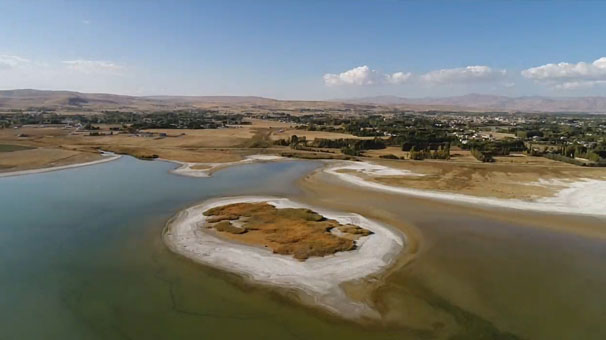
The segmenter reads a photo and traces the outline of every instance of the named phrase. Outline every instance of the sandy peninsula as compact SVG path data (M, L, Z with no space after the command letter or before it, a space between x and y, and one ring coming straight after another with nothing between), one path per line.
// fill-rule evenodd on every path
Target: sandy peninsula
M110 152L101 152L101 159L96 160L87 162L71 164L59 166L50 167L34 169L8 172L0 173L0 177L4 177L25 175L56 171L86 166L89 166L112 161L120 158L122 156L114 154Z
M577 214L599 216L606 216L606 180L599 177L591 178L575 177L560 179L555 178L545 179L540 178L535 181L530 181L517 185L528 186L535 192L535 187L543 188L543 196L537 195L529 197L522 195L504 198L499 196L493 191L487 191L482 195L475 195L458 192L453 186L450 190L423 189L417 188L413 185L406 185L426 176L422 173L416 173L407 169L400 169L369 162L353 162L339 161L330 163L322 171L342 181L358 186L381 191L447 201L461 204L487 206L554 213Z
M272 155L250 155L239 161L227 162L220 163L216 162L184 162L173 160L161 159L161 160L175 163L181 165L176 169L170 171L175 174L192 177L209 177L216 171L233 166L257 162L274 161L284 159L283 157Z
M285 198L249 196L210 200L182 211L169 221L164 231L163 237L165 242L171 250L197 262L241 275L252 282L284 288L295 291L302 301L310 305L319 306L328 311L350 319L375 319L380 317L379 313L365 301L354 299L347 295L343 289L342 284L371 277L377 278L392 265L405 246L407 240L403 234L393 229L354 213L343 213L305 205ZM308 209L340 224L359 227L372 232L365 236L358 237L355 241L355 248L345 251L339 251L330 255L309 257L303 261L290 255L278 254L271 250L263 247L234 241L218 235L205 226L208 218L204 213L216 208L237 203L261 203L262 201L278 209Z

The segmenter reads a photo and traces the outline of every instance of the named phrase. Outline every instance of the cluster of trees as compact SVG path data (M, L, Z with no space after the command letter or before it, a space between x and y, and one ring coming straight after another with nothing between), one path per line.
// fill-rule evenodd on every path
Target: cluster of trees
M10 112L12 113L0 114L0 126L5 127L9 127L15 125L21 125L54 124L62 124L63 120L67 118L72 118L76 119L81 116L76 115L74 116L65 116L59 115L53 112L28 113L16 112Z
M409 154L409 159L415 160L432 159L450 159L450 145L445 145L447 146L442 146L436 150L430 151L430 149L425 149L417 150L414 146L410 149Z
M488 152L477 149L473 148L475 149L471 149L471 154L478 160L482 162L494 162L494 159L492 154Z
M377 138L365 140L355 139L335 139L317 138L310 142L303 136L292 135L289 139L281 139L274 141L274 145L289 146L292 148L301 150L313 148L329 148L340 149L343 154L354 156L359 156L363 150L378 149L382 149L386 147L385 141L383 139Z
M524 124L510 129L512 133L515 133L520 139L538 141L553 144L557 144L564 140L567 141L598 142L606 137L605 129L606 125L606 120L598 116L588 116L580 115L574 118L558 117L559 116L544 117L538 121Z
M511 151L518 152L523 152L527 150L525 143L521 140L517 139L503 139L505 140L491 141L470 141L466 144L461 144L462 149L475 150L481 151L485 153L489 153L494 156L500 156L509 155Z
M183 128L192 129L214 129L222 127L226 125L231 125L242 124L243 115L228 115L219 113L215 111L196 110L196 111L157 112L139 115L131 124L138 129L163 128L175 128L179 129Z
M573 145L561 146L557 152L550 152L551 155L559 155L570 159L581 158L586 159L593 162L599 162L606 161L606 147L601 145L591 149L583 145L577 144L571 144ZM563 160L559 157L554 157L560 160Z
M516 136L522 139L528 139L536 137L543 137L544 135L543 131L532 129L530 130L519 130L515 132Z
M436 129L418 128L420 129L408 130L396 136L392 136L389 140L390 144L402 146L401 147L403 151L411 151L413 148L418 151L427 150L439 150L449 146L452 140L452 137L448 136L447 132L442 130Z
M341 152L346 155L353 156L360 156L362 152L360 149L356 149L351 147L343 147L342 149L341 147Z
M337 139L315 138L310 144L310 146L320 148L342 148L347 147L358 150L383 149L387 146L384 140L380 138L368 139L360 140L362 139Z
M579 144L562 145L558 147L551 147L541 150L530 145L526 153L531 156L543 157L572 164L583 166L606 166L606 143L601 144L596 144L591 147Z
M53 112L26 113L18 112L7 114L0 114L0 121L4 127L8 127L14 125L25 125L78 123L84 126L91 126L91 124L120 124L132 126L136 129L161 128L175 128L179 129L184 128L192 129L217 128L225 125L246 124L243 121L244 115L240 114L226 114L210 110L179 110L175 111L163 111L144 113L116 111L105 111L101 114L81 115L83 114L71 115L64 115Z
M554 160L568 163L581 166L600 167L606 167L606 160L600 159L597 161L592 161L588 162L580 159L575 158L571 158L557 153L544 153L543 157Z

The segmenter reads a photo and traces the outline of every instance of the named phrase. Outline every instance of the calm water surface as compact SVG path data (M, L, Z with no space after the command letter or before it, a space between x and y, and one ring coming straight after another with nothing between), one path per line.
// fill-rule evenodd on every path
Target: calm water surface
M568 338L576 334L598 339L605 331L600 315L604 314L606 273L603 266L606 249L604 243L528 229L454 213L437 214L428 207L390 197L373 201L374 206L407 218L421 229L425 237L424 250L418 260L395 273L382 290L383 301L397 320L408 320L406 326L362 327L301 306L266 289L244 285L235 276L200 266L169 252L160 239L165 221L181 209L211 197L250 194L296 195L294 181L318 167L321 163L304 161L273 162L240 166L219 171L210 178L191 178L173 175L168 172L174 165L162 162L146 162L126 157L113 162L56 172L0 179L0 339L176 339L180 338L229 339L239 337L247 339L407 339L432 338L451 322L461 338L508 338L514 335L496 331L492 324L456 306L474 309L491 317L499 328L519 329L535 338ZM353 191L333 199L345 202L357 194Z
M203 268L167 251L160 239L161 231L167 219L179 210L198 201L217 196L248 194L292 194L294 186L292 182L320 165L314 162L280 162L248 165L226 169L209 178L196 179L173 175L167 172L175 165L161 162L146 162L124 157L117 161L94 166L40 174L0 179L0 339L112 339L127 338L164 339L188 337L212 338L261 337L280 339L335 334L347 335L352 332L351 327L325 317L318 318L311 312L262 289L246 287L218 272Z

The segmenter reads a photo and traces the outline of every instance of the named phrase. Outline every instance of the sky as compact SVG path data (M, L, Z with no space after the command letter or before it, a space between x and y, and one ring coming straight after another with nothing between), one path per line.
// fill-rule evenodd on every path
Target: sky
M137 95L250 95L286 99L327 99L390 95L406 97L442 97L476 93L512 96L573 96L606 95L606 2L554 1L357 1L304 0L256 1L111 1L0 0L0 89L28 88Z

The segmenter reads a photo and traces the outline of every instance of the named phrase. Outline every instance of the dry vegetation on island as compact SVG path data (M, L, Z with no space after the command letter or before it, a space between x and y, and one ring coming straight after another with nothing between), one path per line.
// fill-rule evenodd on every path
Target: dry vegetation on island
M286 208L279 209L265 202L258 203L238 203L212 208L203 213L207 218L205 227L215 231L222 237L252 245L261 246L271 249L274 253L293 256L297 259L302 260L316 256L321 257L339 252L352 250L356 248L355 240L360 237L371 235L370 231L354 225L343 225L334 220L328 219L308 209Z

